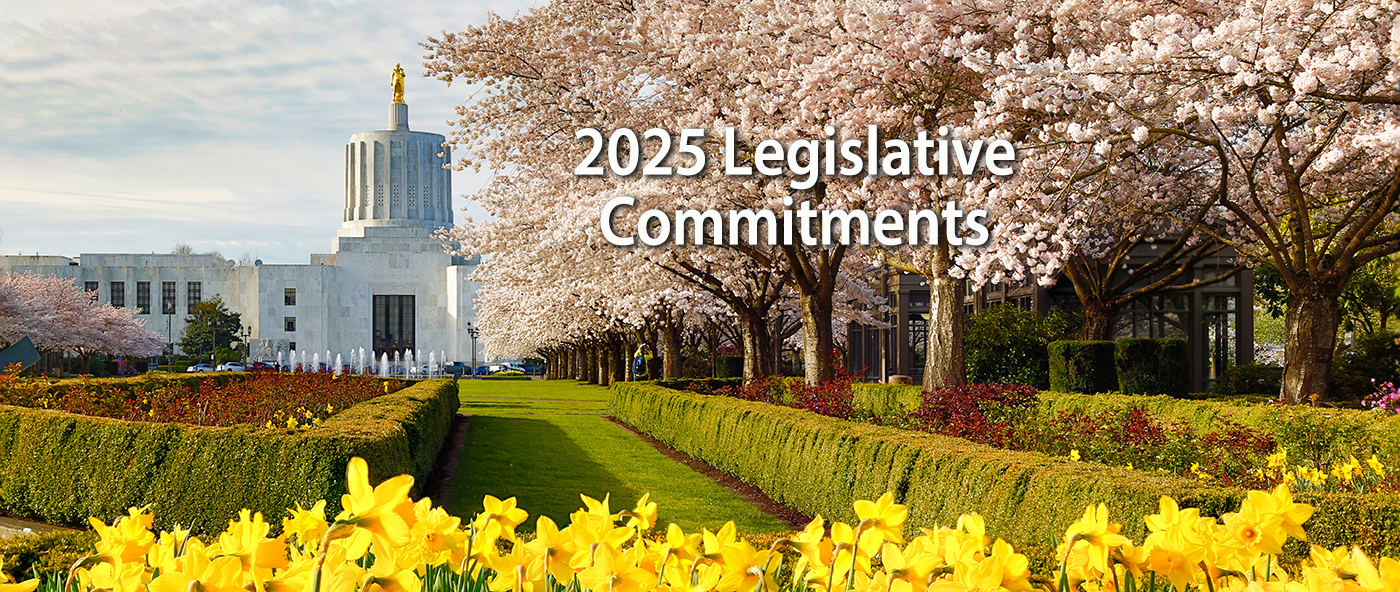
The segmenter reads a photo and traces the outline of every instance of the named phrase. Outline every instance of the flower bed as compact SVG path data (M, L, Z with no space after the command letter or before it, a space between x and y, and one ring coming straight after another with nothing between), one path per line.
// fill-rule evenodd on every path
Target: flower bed
M209 426L252 424L270 427L303 428L318 424L337 412L374 397L399 390L406 383L395 379L383 381L366 376L338 376L327 373L280 373L258 372L201 377L196 381L185 377L169 379L159 377L119 380L82 379L58 381L20 379L12 375L0 374L0 404L64 411L84 415L133 421L172 422Z
M460 404L455 384L449 380L426 380L387 395L371 398L306 429L275 429L247 424L224 427L122 420L72 414L60 411L0 405L0 510L53 523L74 524L92 515L108 521L132 506L150 506L167 522L202 533L217 532L240 507L271 513L294 504L329 498L335 511L346 488L340 468L352 456L366 457L378 478L406 472L424 479L431 471Z
M854 385L839 379L819 388L761 379L741 386L688 385L688 390L807 409L823 415L953 436L1004 449L1030 451L1139 469L1162 471L1232 486L1266 488L1285 482L1297 492L1400 493L1400 475L1385 468L1400 463L1400 420L1387 413L1266 404L1251 406L1227 405L1219 402L1105 394L1085 395L1036 391L1030 386L973 384L921 393L918 386Z
M153 532L154 515L136 507L110 525L92 520L97 536L90 559L13 584L14 574L0 571L0 586L19 591L70 589L90 592L283 590L393 592L529 591L538 592L640 592L651 590L706 592L794 592L816 590L859 592L1089 590L1152 592L1166 589L1207 591L1380 592L1400 588L1400 562L1354 550L1317 548L1310 560L1286 568L1279 558L1285 543L1300 538L1315 508L1293 500L1284 489L1252 492L1221 519L1201 515L1166 496L1142 521L1151 533L1136 541L1120 534L1124 529L1103 504L1090 504L1060 533L1054 559L1041 566L1006 541L985 536L994 524L972 512L907 539L909 508L897 502L892 492L850 504L851 523L814 518L802 531L757 547L731 524L688 534L674 524L660 529L658 506L645 495L629 510L614 511L609 501L582 497L583 504L562 527L545 516L535 520L535 536L527 541L515 532L531 518L513 499L484 498L485 511L465 521L424 500L416 503L407 496L415 478L403 474L374 485L363 459L353 458L346 467L346 509L338 514L327 510L325 500L287 510L281 535L272 536L276 516L242 510L223 533L203 541L179 529Z
M819 416L810 412L758 402L672 390L648 384L622 383L613 386L612 415L672 446L755 485L776 500L808 514L848 521L852 501L888 490L896 492L896 501L910 506L910 519L917 527L948 523L967 511L983 512L989 533L1017 543L1040 560L1053 559L1053 551L1044 545L1078 517L1080 507L1095 501L1105 502L1113 514L1126 517L1123 534L1136 537L1146 535L1138 519L1156 511L1159 497L1168 495L1208 516L1220 516L1237 506L1245 496L1244 490L1194 478L1079 461L1037 453L1002 450L957 438ZM1300 494L1300 498L1318 509L1306 532L1311 542L1326 546L1357 544L1370 551L1400 552L1400 495L1337 493L1328 495ZM1296 545L1286 550L1292 561L1307 555L1306 546Z

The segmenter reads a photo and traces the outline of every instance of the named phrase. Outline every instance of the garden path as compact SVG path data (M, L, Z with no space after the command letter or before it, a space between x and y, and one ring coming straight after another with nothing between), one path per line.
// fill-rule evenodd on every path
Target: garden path
M459 380L462 413L471 415L449 509L458 516L471 516L482 509L482 496L490 494L499 498L518 497L518 505L532 514L522 530L533 531L535 517L543 512L562 526L570 513L581 507L580 493L599 499L611 493L611 511L629 510L645 492L660 507L659 527L674 522L689 531L705 526L714 529L733 519L741 532L757 534L787 532L790 528L708 477L668 457L607 418L608 389L567 380L501 381Z

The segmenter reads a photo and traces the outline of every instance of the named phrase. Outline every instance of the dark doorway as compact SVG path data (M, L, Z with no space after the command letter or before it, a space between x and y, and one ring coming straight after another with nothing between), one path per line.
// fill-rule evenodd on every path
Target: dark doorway
M415 297L411 295L374 295L373 300L373 348L376 356L388 352L401 352L405 349L415 349Z

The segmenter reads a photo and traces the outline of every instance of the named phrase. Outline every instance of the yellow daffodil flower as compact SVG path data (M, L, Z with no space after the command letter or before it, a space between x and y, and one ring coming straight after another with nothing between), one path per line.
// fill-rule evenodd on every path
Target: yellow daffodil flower
M351 536L349 559L358 559L367 553L371 544L375 545L382 554L391 555L409 542L412 522L414 521L413 502L407 497L414 481L412 475L401 475L385 480L377 486L370 486L368 464L360 457L351 458L347 468L347 494L342 496L343 511L336 517L336 522L353 525L358 536Z

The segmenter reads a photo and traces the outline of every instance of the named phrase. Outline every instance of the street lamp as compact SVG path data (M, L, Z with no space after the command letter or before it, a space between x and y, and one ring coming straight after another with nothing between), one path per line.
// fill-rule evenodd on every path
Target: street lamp
M245 365L247 364L250 352L250 348L249 339L251 335L251 327L241 327L238 334L241 342L244 346L244 351L242 356L242 360Z
M467 331L472 340L472 357L471 374L474 379L476 373L476 340L479 334L479 330L469 321L467 324Z

